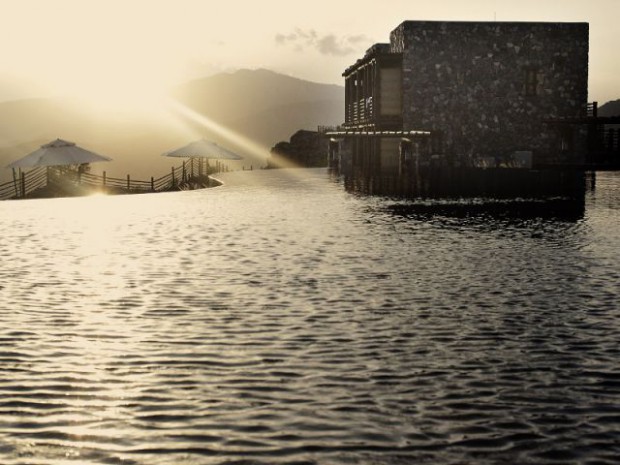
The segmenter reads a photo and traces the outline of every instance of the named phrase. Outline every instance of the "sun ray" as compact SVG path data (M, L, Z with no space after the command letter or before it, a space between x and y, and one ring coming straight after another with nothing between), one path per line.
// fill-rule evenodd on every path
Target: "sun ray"
M184 120L186 120L219 136L235 146L243 150L253 158L258 159L264 162L270 157L270 153L265 147L242 134L214 121L203 114L199 113L176 100L170 99L167 104L172 113ZM290 162L286 167L302 167Z
M269 153L265 147L243 135L221 124L216 122L204 115L199 113L176 100L170 99L168 105L172 112L179 117L186 119L199 126L212 132L223 138L232 144L242 149L254 157L262 160L269 156Z

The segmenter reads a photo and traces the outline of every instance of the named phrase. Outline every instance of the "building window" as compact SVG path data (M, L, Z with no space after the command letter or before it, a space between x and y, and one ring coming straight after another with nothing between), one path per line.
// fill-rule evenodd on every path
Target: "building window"
M525 75L525 96L536 96L538 92L537 93L539 83L538 70L534 68L527 68Z

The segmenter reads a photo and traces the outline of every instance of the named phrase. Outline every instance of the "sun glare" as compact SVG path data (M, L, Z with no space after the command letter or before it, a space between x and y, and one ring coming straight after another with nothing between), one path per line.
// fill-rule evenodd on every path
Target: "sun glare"
M174 85L178 83L180 70L171 64L167 66L151 57L140 56L129 51L117 52L112 56L96 55L84 57L83 66L77 66L75 62L66 63L63 67L55 67L41 78L42 84L46 86L49 93L58 97L75 102L85 110L108 113L149 115L160 112L164 106L166 97ZM95 58L100 56L104 56L99 61Z
M145 85L141 85L137 83L109 80L95 85L91 82L77 85L63 93L65 97L81 106L85 110L91 110L95 112L111 113L115 114L147 116L161 113L165 108L167 89L164 83L151 82Z

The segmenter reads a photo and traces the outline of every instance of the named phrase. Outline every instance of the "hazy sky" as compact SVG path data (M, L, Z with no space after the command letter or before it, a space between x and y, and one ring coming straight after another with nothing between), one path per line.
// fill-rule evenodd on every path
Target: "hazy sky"
M266 68L312 81L342 84L341 72L375 42L387 42L391 30L404 20L565 21L590 22L590 100L606 101L620 97L620 51L620 0L316 0L305 2L286 0L239 1L177 0L0 0L0 100L57 93L106 96L116 94L146 95L187 79L240 68Z

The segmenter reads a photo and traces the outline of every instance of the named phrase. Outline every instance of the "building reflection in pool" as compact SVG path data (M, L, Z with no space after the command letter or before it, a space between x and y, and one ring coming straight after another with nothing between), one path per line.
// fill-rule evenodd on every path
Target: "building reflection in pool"
M396 215L429 217L434 215L468 218L479 217L487 215L497 218L516 219L545 218L569 221L582 220L585 209L585 197L587 190L594 188L595 174L577 171L459 168L436 168L420 169L407 173L387 170L381 171L348 166L332 169L332 175L342 180L346 190L353 194L388 197L412 201L391 206Z

